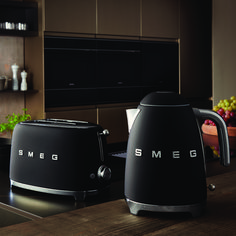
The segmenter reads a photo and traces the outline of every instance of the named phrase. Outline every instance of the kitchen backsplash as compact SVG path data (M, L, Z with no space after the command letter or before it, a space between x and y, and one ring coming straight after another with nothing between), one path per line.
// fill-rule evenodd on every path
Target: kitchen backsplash
M15 63L20 66L19 67L18 74L18 79L20 79L20 73L24 68L24 38L22 37L13 37L1 36L0 39L0 76L5 74L8 78L12 78L13 74L12 75L11 65ZM9 114L16 113L20 113L22 112L22 108L24 108L24 94L19 93L15 92L9 92L11 93L0 91L0 123L5 121L5 117Z
M0 39L0 75L6 75L12 78L12 74L11 65L15 63L19 65L20 69L25 69L23 68L24 64L24 38L22 37L11 37L1 36Z

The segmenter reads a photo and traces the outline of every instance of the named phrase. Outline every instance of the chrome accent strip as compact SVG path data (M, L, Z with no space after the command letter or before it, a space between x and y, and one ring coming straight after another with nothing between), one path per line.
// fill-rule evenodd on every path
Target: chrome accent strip
M205 208L206 203L202 203L187 205L155 205L142 203L136 202L126 198L126 201L131 213L135 215L138 215L140 211L160 212L187 212L191 213L193 217L196 217L201 215Z
M0 208L1 208L10 212L12 212L19 215L27 218L33 220L41 219L44 217L39 216L29 212L25 211L21 209L19 209L10 205L5 204L1 202L0 203Z
M98 193L98 190L77 191L63 190L54 189L42 187L40 187L32 185L25 184L12 180L10 180L10 183L11 187L14 186L30 190L35 191L46 193L61 195L74 196L75 200L84 200L87 195L93 195Z

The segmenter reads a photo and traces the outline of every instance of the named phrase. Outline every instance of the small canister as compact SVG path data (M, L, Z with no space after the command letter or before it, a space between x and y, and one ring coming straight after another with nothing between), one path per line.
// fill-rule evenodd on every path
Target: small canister
M0 76L0 91L7 89L6 88L7 81L7 77L5 76Z

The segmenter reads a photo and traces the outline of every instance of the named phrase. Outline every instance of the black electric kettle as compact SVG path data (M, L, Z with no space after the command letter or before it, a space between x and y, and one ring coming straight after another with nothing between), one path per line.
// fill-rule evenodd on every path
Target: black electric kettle
M205 208L206 204L207 193L205 167L205 160L203 144L200 127L196 118L210 119L214 120L217 126L220 148L220 160L222 165L227 166L230 164L230 157L229 142L226 124L220 115L210 110L192 108L188 102L177 93L169 92L153 92L144 97L137 109L127 109L128 127L130 132L128 142L125 175L125 198L131 213L137 216L140 211L165 212L189 212L194 216L201 215Z

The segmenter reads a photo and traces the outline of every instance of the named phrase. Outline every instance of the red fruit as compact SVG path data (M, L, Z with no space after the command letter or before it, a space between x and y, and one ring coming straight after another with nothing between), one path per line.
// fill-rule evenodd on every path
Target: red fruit
M217 112L218 114L222 116L224 113L224 109L220 108Z
M216 126L215 123L211 120L209 120L209 125Z
M230 119L230 115L228 114L226 114L225 117L226 120Z

